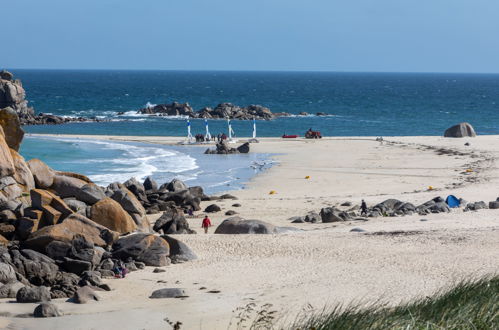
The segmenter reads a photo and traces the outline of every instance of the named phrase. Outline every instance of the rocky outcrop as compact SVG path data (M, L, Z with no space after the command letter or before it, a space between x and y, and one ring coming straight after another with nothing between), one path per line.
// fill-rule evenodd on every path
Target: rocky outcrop
M101 121L97 118L69 117L64 117L48 114L41 113L36 116L34 109L28 106L28 102L26 99L26 94L24 89L20 80L14 78L13 74L4 70L0 72L0 110L0 122L10 121L14 118L10 113L16 113L18 117L17 121L22 125L58 124L74 122ZM22 138L22 131L16 133L19 142ZM18 148L13 147L13 149L18 150Z
M234 148L230 147L227 141L221 141L216 144L216 148L212 149L208 148L205 152L205 154L232 154L245 153L249 153L250 149L249 143L247 142L243 144L236 148Z
M209 107L205 107L197 111L195 111L188 103L182 104L175 102L168 104L162 104L143 108L137 111L139 113L144 114L166 116L186 116L192 118L221 119L227 119L250 120L254 119L265 120L270 120L280 116L287 116L290 114L283 113L277 114L273 114L269 108L259 105L251 105L244 107L240 107L231 103L222 103L218 105L213 109Z
M474 128L469 123L465 122L464 122L453 126L447 129L444 134L444 137L452 137L456 138L465 137L476 137L476 134Z
M21 124L19 119L14 109L8 107L1 109L0 105L0 125L3 128L6 140L7 145L12 149L18 151L20 147L24 134L24 132L20 126Z
M164 212L160 218L156 221L152 229L157 232L161 232L165 234L194 234L196 231L191 230L187 221L184 216L183 212L178 209L174 208L168 210Z

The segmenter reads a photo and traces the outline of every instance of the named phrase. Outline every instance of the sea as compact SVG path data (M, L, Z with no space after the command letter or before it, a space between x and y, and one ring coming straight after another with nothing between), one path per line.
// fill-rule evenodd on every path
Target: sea
M267 121L257 121L256 128L257 137L278 137L284 134L297 134L302 136L310 127L326 136L379 136L442 135L446 128L463 121L471 122L478 134L499 134L499 74L389 73L295 72L156 71L56 70L11 70L15 76L22 80L30 105L40 112L64 116L97 117L106 121L95 123L74 123L59 125L25 126L25 132L32 133L94 135L186 136L186 118L157 117L138 114L137 110L148 105L176 102L189 103L195 110L225 102L243 106L257 104L269 107L272 112L287 112L293 116ZM132 176L142 179L150 175L162 182L178 176L189 183L205 185L211 193L243 188L253 175L272 166L272 155L255 154L223 156L203 155L203 148L161 146L134 143L26 136L21 152L27 158L40 158L56 169L77 171L86 174L102 185L117 181L121 182ZM253 129L252 121L231 121L237 138L251 136ZM223 120L208 120L211 134L227 133L227 122ZM192 134L205 132L205 122L200 119L190 119ZM320 111L327 116L316 116Z

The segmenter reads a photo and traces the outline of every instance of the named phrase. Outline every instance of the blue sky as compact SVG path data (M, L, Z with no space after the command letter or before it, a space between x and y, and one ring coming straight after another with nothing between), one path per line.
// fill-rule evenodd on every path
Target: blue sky
M0 65L7 68L110 69L234 70L302 70L327 71L473 72L499 72L499 1L495 0L267 0L139 0L17 0L2 2L2 29Z

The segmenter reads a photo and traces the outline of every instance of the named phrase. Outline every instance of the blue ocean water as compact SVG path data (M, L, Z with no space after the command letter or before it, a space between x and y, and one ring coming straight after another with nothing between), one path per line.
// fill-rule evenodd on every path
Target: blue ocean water
M147 176L151 176L160 184L169 182L174 178L179 178L191 186L200 185L210 194L231 190L242 189L252 176L268 168L272 165L269 154L259 154L255 153L228 155L207 155L203 153L207 147L187 146L165 146L142 143L138 143L72 138L33 137L26 136L19 152L28 160L34 158L42 159L55 170L70 171L85 174L97 184L105 186L113 182L124 182L133 176L142 182Z
M280 136L285 133L302 135L310 127L329 136L442 135L446 128L459 122L468 121L474 126L478 134L499 134L499 75L465 74L346 73L292 72L216 72L162 71L66 71L44 70L10 70L23 82L30 104L36 111L66 116L96 116L109 120L101 123L75 123L52 126L25 126L27 133L41 133L186 136L186 118L151 117L137 114L136 110L150 104L189 102L196 110L206 106L214 107L221 102L230 102L242 106L257 104L267 106L274 112L288 112L296 116L257 122L257 136ZM27 158L40 158L56 169L79 172L88 175L99 184L125 180L133 176L142 179L149 174L162 183L177 177L186 180L191 185L203 185L209 193L242 188L245 181L260 170L259 164L268 164L269 155L256 154L223 156L203 154L204 148L173 147L142 144L27 137L20 152ZM253 123L246 121L232 121L237 136L251 136ZM210 131L214 134L228 131L225 120L209 120ZM204 132L204 120L190 120L193 134ZM314 116L318 112L328 113L326 117ZM297 116L301 112L309 112L311 116Z
M196 109L224 102L231 102L238 105L260 104L268 107L274 112L286 112L297 114L304 111L313 114L320 112L329 113L328 117L302 117L284 118L258 123L258 136L279 136L284 133L301 135L310 127L321 131L325 135L346 136L433 135L442 135L446 128L458 122L469 121L479 134L499 134L499 74L420 74L398 73L339 73L317 72L207 72L173 71L82 71L12 70L16 77L22 79L30 103L36 111L71 116L100 116L114 121L103 123L83 123L54 126L26 127L26 131L36 133L108 134L117 135L165 135L180 136L185 135L185 120L157 117L137 116L134 111L150 103L188 102ZM232 125L238 136L249 136L252 130L251 123L236 120ZM217 133L228 130L224 120L213 120L209 122L212 132ZM202 120L192 120L193 133L204 131L204 125ZM126 116L116 116L117 112L125 112Z

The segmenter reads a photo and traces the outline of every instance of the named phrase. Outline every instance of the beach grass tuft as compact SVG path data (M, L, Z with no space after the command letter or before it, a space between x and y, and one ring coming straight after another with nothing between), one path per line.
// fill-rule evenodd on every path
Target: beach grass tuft
M412 302L394 307L378 304L366 307L352 306L348 307L338 306L317 314L300 316L289 328L298 330L354 329L402 329L406 330L417 329L435 330L446 329L499 329L499 276L495 276L478 280L461 282L448 290L442 291L430 297L422 298Z

